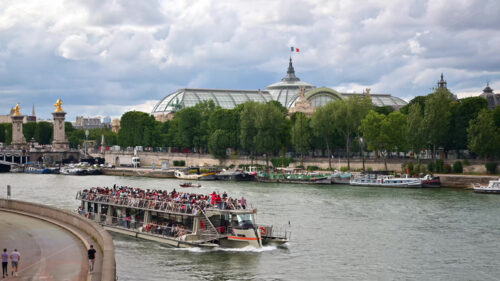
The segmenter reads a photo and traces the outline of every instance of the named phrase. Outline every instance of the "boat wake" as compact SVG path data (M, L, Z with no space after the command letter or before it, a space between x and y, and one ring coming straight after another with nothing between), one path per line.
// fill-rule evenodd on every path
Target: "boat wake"
M219 252L217 251L224 252L253 252L257 253L271 251L278 249L278 247L276 246L265 246L261 248L250 247L238 248L221 248L205 249L196 247L192 248L175 248L172 250L185 251L196 253L200 253Z

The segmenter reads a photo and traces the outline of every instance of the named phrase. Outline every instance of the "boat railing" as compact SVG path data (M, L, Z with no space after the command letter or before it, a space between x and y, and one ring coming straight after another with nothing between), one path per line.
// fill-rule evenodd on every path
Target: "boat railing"
M85 217L89 219L94 220L102 224L107 226L116 227L133 231L141 232L163 237L181 238L184 235L193 234L192 230L189 230L185 228L174 227L170 227L163 224L159 224L151 222L145 225L144 226L144 221L132 219L128 219L124 217L111 216L111 221L112 222L108 223L108 214L101 214L93 212L85 212Z
M277 225L263 224L259 224L258 226L261 231L261 235L276 238L291 240L291 233L290 226L289 224L285 225Z
M190 203L185 203L177 202L175 199L171 200L149 199L135 197L107 195L89 192L84 192L78 191L76 198L78 200L84 200L99 203L104 203L133 208L137 208L155 211L173 212L183 214L188 214L197 215L200 213L201 209L199 205ZM226 210L227 204L223 202L218 204L205 206L205 208L210 209ZM247 203L246 208L253 209L253 205ZM240 211L245 209L236 209Z

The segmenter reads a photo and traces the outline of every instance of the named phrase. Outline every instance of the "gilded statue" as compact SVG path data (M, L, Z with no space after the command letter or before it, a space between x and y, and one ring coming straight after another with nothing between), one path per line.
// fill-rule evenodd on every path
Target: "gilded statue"
M21 115L20 110L19 102L14 108L14 114L12 115L19 116Z
M62 106L63 104L61 100L62 99L58 99L54 105L56 108L55 112L63 112Z

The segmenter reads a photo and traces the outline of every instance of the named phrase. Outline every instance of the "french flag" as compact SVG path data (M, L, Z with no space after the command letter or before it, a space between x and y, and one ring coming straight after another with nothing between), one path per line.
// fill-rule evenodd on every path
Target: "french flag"
M291 52L295 52L293 51L297 52L300 52L299 48L291 47Z

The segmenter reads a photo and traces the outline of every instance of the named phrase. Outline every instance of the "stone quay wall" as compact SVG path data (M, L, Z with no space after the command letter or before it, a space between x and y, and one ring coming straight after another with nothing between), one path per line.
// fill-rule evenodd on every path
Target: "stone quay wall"
M226 166L235 165L250 165L252 161L248 156L232 156L222 162L214 158L209 154L183 153L149 152L138 152L137 155L140 158L141 166L150 166L154 163L157 168L161 167L162 162L168 161L171 169L175 160L184 160L187 166L213 166L222 165ZM91 154L95 157L104 157L106 163L114 164L123 162L118 160L133 157L133 152L110 152L108 151L103 154ZM329 166L327 157L305 157L303 167L312 166L316 166L322 169L327 169ZM416 159L395 158L387 160L387 169L394 171L401 171L402 164L409 162L417 163ZM464 173L486 173L484 162L469 160L471 164L464 167ZM374 170L385 170L383 159L371 159L365 159L365 169L370 168ZM333 158L331 162L332 169L336 169L340 170L340 168L347 165L347 158ZM363 162L361 158L353 158L350 162L351 170L360 170L363 166ZM257 164L266 165L265 158L260 157L254 159L253 164ZM295 158L293 163L289 164L292 168L300 165L300 158ZM444 160L445 164L453 165L456 160ZM426 159L420 161L424 164L428 164L432 160Z
M3 208L27 213L55 220L56 221L73 226L84 232L94 239L101 248L103 255L101 280L106 281L116 280L116 269L114 244L110 235L106 230L96 223L73 213L52 207L34 203L15 200L9 200L0 198L0 208Z

